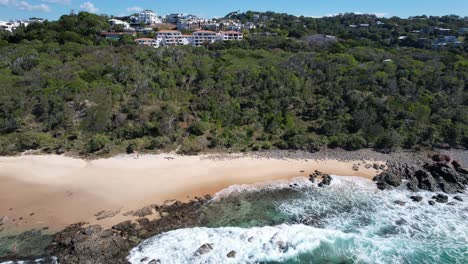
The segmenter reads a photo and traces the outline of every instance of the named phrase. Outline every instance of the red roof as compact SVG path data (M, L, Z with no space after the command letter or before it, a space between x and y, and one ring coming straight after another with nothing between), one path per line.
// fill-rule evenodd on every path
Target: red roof
M223 34L243 34L240 32L234 31L230 30L232 31L225 31L221 33Z
M158 33L180 33L180 31L174 30L162 30L158 31Z
M216 32L212 31L204 30L200 30L195 32L194 33L194 34L199 33L209 33L216 34Z
M101 32L101 35L125 35L123 34L128 35L132 35L137 33L131 32Z

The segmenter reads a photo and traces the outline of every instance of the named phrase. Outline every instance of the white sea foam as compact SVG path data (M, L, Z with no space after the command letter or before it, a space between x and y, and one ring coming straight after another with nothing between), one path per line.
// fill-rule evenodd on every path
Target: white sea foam
M444 204L428 205L428 201L435 193L422 192L416 193L425 199L418 203L411 201L410 196L415 194L401 188L384 192L377 190L373 182L355 177L333 177L332 184L324 188L317 187L304 178L299 178L291 182L258 186L245 185L232 187L219 195L233 195L243 192L258 192L266 189L285 188L295 183L302 194L300 198L275 201L277 210L298 222L307 222L307 218L320 220L320 228L298 224L245 228L228 227L216 228L194 228L171 231L146 240L130 252L128 259L131 263L148 263L154 259L166 263L252 263L268 261L282 262L286 260L297 259L305 254L317 261L339 262L345 260L364 263L468 263L468 194L458 194L464 201L455 201L452 194L448 202L456 202L452 205ZM202 255L195 254L199 247L207 243L212 245L212 250ZM236 252L235 258L228 258L227 254L232 251ZM405 202L404 206L394 201Z
M318 247L322 243L331 243L338 237L349 240L351 236L338 231L324 230L302 225L281 225L273 227L264 227L244 229L240 228L202 228L182 229L169 232L150 239L131 251L128 260L132 263L149 263L152 259L159 260L163 263L254 263L260 261L283 261L302 253ZM210 252L200 255L196 253L199 247L207 243L211 244L213 248ZM235 251L237 255L233 258L226 257L230 251Z
M290 180L284 180L272 181L254 184L247 184L233 185L216 193L213 197L214 200L217 200L223 197L227 197L228 196L246 192L256 192L266 190L276 190L281 189L288 188L293 185L296 188L309 187L315 185L306 178L304 177L297 177Z

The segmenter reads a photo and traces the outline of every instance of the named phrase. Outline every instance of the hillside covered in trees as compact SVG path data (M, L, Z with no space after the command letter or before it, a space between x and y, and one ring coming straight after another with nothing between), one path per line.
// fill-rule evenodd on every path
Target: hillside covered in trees
M194 153L213 150L252 151L263 149L297 149L315 151L325 147L350 149L371 148L393 150L399 148L468 147L468 50L466 45L436 49L395 43L391 37L402 34L394 30L408 31L426 26L442 25L455 30L468 26L468 19L456 17L428 18L415 21L396 18L386 19L384 30L369 29L352 32L348 24L367 23L376 17L364 15L346 15L329 18L300 18L283 14L265 13L271 17L262 30L279 33L277 35L247 34L242 42L223 42L201 47L173 47L157 49L135 45L130 38L114 42L100 38L98 33L109 28L105 17L84 13L63 16L60 20L31 25L12 34L0 33L0 155L6 155L32 149L61 153L70 152L83 155L141 151L173 150L180 146L181 153ZM312 34L329 34L337 37L337 41L318 45L307 37ZM240 19L248 19L248 13L229 15ZM392 28L392 21L398 24L398 29Z

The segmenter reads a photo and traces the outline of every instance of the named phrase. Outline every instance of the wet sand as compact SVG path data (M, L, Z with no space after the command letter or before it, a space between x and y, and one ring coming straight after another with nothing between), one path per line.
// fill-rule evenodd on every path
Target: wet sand
M71 224L83 221L108 227L125 220L138 218L133 216L123 216L126 212L139 209L150 204L161 204L170 200L186 201L207 194L213 194L232 185L239 184L247 184L289 179L300 176L307 176L315 170L334 175L359 176L370 179L378 172L372 168L366 169L362 161L314 160L262 158L238 155L225 155L222 159L208 155L194 156L182 156L167 154L158 155L122 155L107 159L100 159L91 161L62 156L52 155L0 157L0 219L6 216L3 227L8 231L19 231L35 228L48 227L50 231L57 231ZM115 212L116 216L97 221L95 214L103 210ZM354 171L351 166L360 163L359 171ZM159 217L155 214L149 218Z

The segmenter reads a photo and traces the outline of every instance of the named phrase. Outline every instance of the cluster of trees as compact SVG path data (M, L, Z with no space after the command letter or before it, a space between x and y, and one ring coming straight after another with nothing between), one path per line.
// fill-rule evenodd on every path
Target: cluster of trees
M430 42L442 36L435 28L445 28L450 29L449 34L459 36L463 38L467 36L468 32L463 33L459 33L459 29L468 27L468 17L461 17L454 15L450 15L441 17L431 16L418 16L407 19L396 17L387 18L369 14L362 14L346 13L335 16L318 18L308 17L299 17L291 15L271 12L256 12L250 11L243 13L234 12L227 15L226 18L238 19L243 22L254 21L260 26L250 33L261 32L268 32L275 33L281 36L299 39L303 39L312 34L326 34L336 36L344 41L349 45L360 46L387 47L394 47L401 46L432 49ZM452 52L456 52L457 50L468 51L468 40L464 46L454 47ZM405 36L408 38L404 41L399 41L399 36ZM368 27L360 27L361 24L368 24ZM429 41L418 41L418 39L426 39ZM353 25L358 27L349 27Z
M370 147L389 150L399 148L468 147L468 109L467 105L468 55L462 52L386 48L351 44L342 41L326 48L316 49L284 36L250 39L240 42L222 42L206 47L175 47L155 49L122 42L118 45L99 39L96 34L107 26L101 17L85 13L73 16L65 16L57 21L26 28L12 35L4 35L0 51L0 155L10 154L30 149L59 152L69 151L84 155L123 152L167 150L179 149L182 153L193 153L212 150L253 151L263 149L297 149L315 151L325 147L355 149Z

